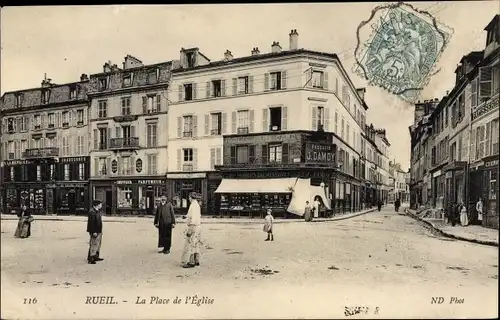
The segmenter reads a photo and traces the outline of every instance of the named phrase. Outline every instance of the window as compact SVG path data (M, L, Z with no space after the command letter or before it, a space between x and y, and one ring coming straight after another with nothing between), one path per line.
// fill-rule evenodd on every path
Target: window
M16 131L16 123L15 118L8 118L7 123L8 128L7 129L9 133L15 133Z
M37 165L36 168L36 173L37 181L42 181L41 165Z
M100 150L104 150L107 149L107 128L99 128L99 148Z
M189 68L191 68L195 67L195 53L193 52L190 52L186 53L187 67Z
M147 159L148 173L149 175L153 175L157 174L157 155L155 154L149 154L148 156L147 154Z
M457 144L454 142L450 147L450 161L453 162L456 160L456 152Z
M70 164L64 164L63 170L64 174L64 180L70 180Z
M77 111L77 125L83 125L84 123L84 110L82 109L78 110Z
M272 163L281 163L282 159L282 145L272 145L270 146L269 147L269 162Z
M213 80L212 83L212 97L221 97L222 95L222 81L220 80Z
M42 125L41 120L42 120L40 115L38 114L34 116L34 129L37 130L41 129L41 123Z
M492 155L498 154L499 152L499 119L497 118L491 122L491 135L492 151Z
M189 115L190 116L184 116L183 119L183 136L186 137L192 137L193 133L193 116Z
M117 200L118 208L132 208L132 202L133 204L132 197L132 188L127 186L118 186L117 189Z
M317 109L317 125L318 129L323 129L323 128L325 121L325 112L324 107L320 106L318 106Z
M157 96L148 96L143 98L143 103L145 103L144 110L145 108L144 112L148 114L159 112L161 111L161 100L160 95L155 95Z
M282 115L282 108L280 107L272 107L274 108L270 108L270 131L280 131L281 129Z
M51 164L49 167L49 180L55 180L55 164Z
M77 140L76 147L78 156L79 155L84 155L85 153L84 145L84 141L85 137L83 136L76 136Z
M248 130L249 124L249 111L247 110L241 110L237 112L237 117L238 131L242 131L240 129L244 130Z
M11 181L15 181L15 169L12 165L9 169L10 169L9 176L10 174L10 179Z
M248 146L237 146L236 149L236 160L238 164L243 164L248 163L249 157Z
M334 129L336 134L338 135L339 133L338 126L339 125L338 121L339 123L338 118L338 113L336 109L335 114L335 129Z
M193 149L189 148L185 149L183 149L183 171L192 171L193 169L193 164L194 156Z
M98 161L98 175L106 175L107 173L106 158L99 158Z
M157 123L147 123L147 147L156 147L157 145Z
M220 113L214 113L212 114L211 115L211 135L220 135L222 130L221 131L222 123L222 114Z
M123 77L123 87L127 87L131 86L131 81L132 77L131 74L125 74Z
M184 84L184 97L185 101L189 101L193 100L193 84Z
M347 144L350 144L350 127L348 123L346 123L346 138L345 140Z
M17 107L21 107L22 103L22 94L16 94L15 97L16 101L15 99L15 106Z
M315 88L323 88L324 80L324 74L322 71L318 71L314 70L312 74L312 86Z
M108 84L107 82L107 78L100 78L99 81L99 90L103 90L107 89Z
M62 114L62 126L65 128L69 127L69 111L63 111Z
M70 99L76 99L77 97L77 89L76 85L72 85L71 87L70 85Z
M124 116L130 115L131 111L130 105L130 101L131 101L129 97L125 98L122 98L121 101L121 114Z
M98 118L106 118L107 116L107 101L99 101L98 104Z
M48 90L43 90L42 93L42 104L47 104L49 101L50 91Z
M345 124L344 120L342 117L341 124L341 138L344 139L344 135L345 133L344 131L345 127L344 129Z
M68 137L64 137L62 138L63 146L63 155L68 156L69 156L70 150L69 138Z
M243 77L238 77L237 90L238 94L245 94L249 93L249 81L247 76Z
M131 163L131 158L129 157L122 157L121 160L121 170L122 170L121 174L124 175L130 175L131 173L132 164Z
M78 180L85 180L85 164L83 163L79 163L78 166Z
M274 72L270 73L270 90L280 90L281 88L281 76L282 78L281 72Z
M29 124L28 116L23 116L24 117L21 117L19 122L20 128L18 129L22 132L24 132L28 131L28 122Z
M48 128L54 128L55 126L55 114L53 113L49 113L48 116Z
M147 78L148 84L152 84L158 82L158 71L154 70L149 70L148 73Z

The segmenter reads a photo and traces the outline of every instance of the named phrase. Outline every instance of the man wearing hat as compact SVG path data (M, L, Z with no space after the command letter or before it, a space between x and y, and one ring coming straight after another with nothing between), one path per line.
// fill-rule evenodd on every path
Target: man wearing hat
M170 201L167 201L167 198L164 194L161 198L161 202L156 209L154 224L159 230L159 234L158 247L163 249L157 253L169 254L170 252L172 236L172 230L175 226L175 214L173 206Z

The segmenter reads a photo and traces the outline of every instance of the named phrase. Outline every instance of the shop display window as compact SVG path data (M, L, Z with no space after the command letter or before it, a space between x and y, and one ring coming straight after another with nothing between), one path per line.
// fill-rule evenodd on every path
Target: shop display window
M12 189L8 188L7 190L6 188L6 196L5 203L6 201L7 212L8 212L18 206L17 195L17 189Z
M132 208L132 188L127 186L121 186L117 188L117 200L118 208Z

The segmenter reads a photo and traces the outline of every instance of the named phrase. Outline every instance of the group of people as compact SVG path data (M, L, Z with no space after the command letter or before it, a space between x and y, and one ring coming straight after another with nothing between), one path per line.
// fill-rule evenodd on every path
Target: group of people
M445 216L447 223L451 223L452 226L459 224L464 227L470 224L482 224L483 216L483 203L481 198L479 198L474 207L475 211L468 212L466 205L463 201L457 205L450 204L447 209Z
M199 203L200 197L197 193L190 193L189 198L190 204L188 212L186 216L186 229L184 230L185 242L181 258L181 263L184 268L192 268L200 265L201 231L201 208ZM160 204L157 206L154 221L154 225L158 230L158 247L162 249L158 253L169 255L172 243L172 231L176 224L175 212L173 206L166 196L162 196ZM98 200L94 200L88 216L87 231L90 236L88 256L87 260L89 264L96 264L96 262L104 260L100 256L100 250L102 239L103 230L102 223L102 202Z

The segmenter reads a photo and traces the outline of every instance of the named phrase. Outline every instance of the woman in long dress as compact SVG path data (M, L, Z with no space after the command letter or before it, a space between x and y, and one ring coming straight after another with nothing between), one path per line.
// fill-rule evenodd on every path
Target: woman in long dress
M32 217L30 212L27 209L26 205L23 204L21 207L21 212L18 214L19 220L14 236L18 238L26 238L30 236L31 234L31 222L33 221L33 217Z
M189 198L190 204L186 218L187 218L186 224L185 237L185 243L183 252L181 260L184 268L192 268L200 265L199 258L200 260L201 234L201 208L199 202L198 202L200 198L198 194L194 193L190 193Z
M460 213L460 222L463 227L467 226L469 224L467 212L467 209L464 203L461 204Z

